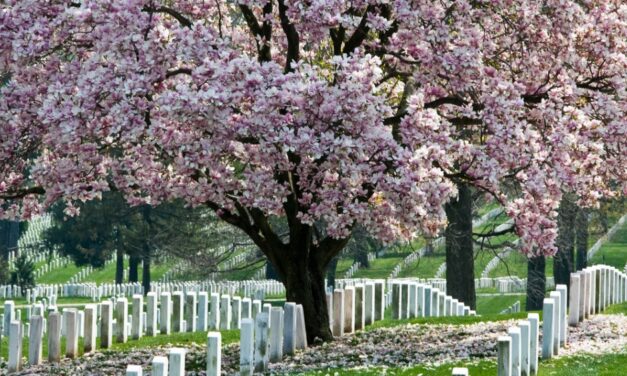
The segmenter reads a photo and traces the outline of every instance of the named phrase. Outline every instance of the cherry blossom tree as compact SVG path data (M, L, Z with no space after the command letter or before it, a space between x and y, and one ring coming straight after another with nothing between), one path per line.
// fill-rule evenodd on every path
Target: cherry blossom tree
M243 230L266 255L287 287L287 300L303 304L309 341L330 339L323 275L329 261L343 249L356 223L384 242L419 235L433 236L449 222L447 234L468 233L466 194L471 187L487 192L506 207L527 254L552 254L556 235L555 212L564 190L578 193L582 203L594 204L599 197L625 192L625 46L627 8L621 1L507 0L480 1L372 0L260 0L214 1L103 0L63 1L12 0L0 2L0 71L11 77L0 93L0 215L29 218L59 199L67 202L68 215L77 211L73 203L100 198L104 191L119 190L131 204L151 204L177 199L213 209L221 219ZM279 234L272 224L277 217L287 221L288 234Z

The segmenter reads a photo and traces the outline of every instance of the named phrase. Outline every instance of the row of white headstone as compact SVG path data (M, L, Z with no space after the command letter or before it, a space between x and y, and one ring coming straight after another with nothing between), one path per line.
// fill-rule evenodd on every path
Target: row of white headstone
M42 298L51 296L72 297L86 297L91 298L96 302L108 296L119 295L130 297L136 294L143 294L143 286L138 282L121 284L109 283L98 284L92 283L39 284L31 289L27 289L24 294L18 285L0 285L0 298L5 299L27 297L28 302L32 302L38 297ZM281 282L274 280L247 280L243 281L198 281L153 283L150 290L159 294L163 292L186 291L207 291L234 295L240 293L248 296L261 290L264 294L279 295L285 293L285 287Z
M527 320L520 321L517 326L510 328L507 336L500 336L497 341L497 375L502 376L525 376L536 375L538 371L539 345L539 314L529 312ZM565 315L567 291L566 285L557 285L556 290L550 293L550 298L544 299L543 310L544 321L542 327L543 338L542 345L542 354L544 358L549 358L566 344L566 326Z
M281 361L284 354L294 354L296 350L301 350L307 348L307 343L303 306L288 302L282 307L273 307L269 305L264 305L264 310L257 314L255 318L242 318L240 336L240 375L250 376L254 373L267 371L269 363ZM169 359L164 357L154 357L152 361L152 376L184 376L184 358L185 354L183 349L171 349ZM206 375L211 376L221 375L221 332L209 332L207 342L207 354ZM128 365L126 376L141 376L143 371L140 365ZM173 361L177 365L172 367Z
M543 302L542 345L541 353L543 359L549 359L559 354L559 350L568 343L568 326L576 326L591 315L600 312L610 305L627 301L627 275L614 267L603 265L595 265L570 274L570 291L566 285L558 285ZM537 374L538 344L537 333L538 315L531 313L528 321L519 323L518 327L509 329L508 336L498 337L498 376L525 376Z
M529 313L527 319L519 321L517 326L510 328L507 336L499 336L497 343L498 358L497 361L497 374L500 376L524 376L537 375L538 370L539 338L539 315L536 313Z
M45 309L40 302L32 306L32 313L27 324L23 325L20 320L20 310L16 310L14 301L5 301L4 306L3 326L11 344L9 351L9 369L14 372L22 367L21 352L22 337L26 336L29 340L29 349L41 348L44 329L48 331L48 361L57 363L60 359L61 335L66 339L66 357L73 358L78 355L78 337L84 337L84 353L96 350L96 338L100 337L100 348L108 348L112 345L114 336L117 343L125 343L129 338L138 339L144 335L153 336L159 333L167 335L173 332L184 332L205 331L209 328L216 330L240 329L243 319L254 319L263 309L270 313L270 304L261 305L263 301L215 293L189 291L185 296L180 290L173 293L164 292L158 297L153 291L147 295L146 311L144 311L144 297L138 294L133 296L132 301L131 314L129 314L129 300L124 297L86 305L84 311L73 308L64 308L62 318L53 305ZM29 358L29 364L33 365L41 363L41 356ZM47 310L48 318L44 318Z
M476 313L457 299L453 298L438 288L425 284L410 280L396 280L391 283L392 297L392 318L397 319L404 319L418 317L468 316L477 314Z
M160 356L154 356L151 363L152 371L151 376L184 376L186 372L185 365L185 359L186 351L182 348L173 348L169 350L168 357ZM221 349L221 336L220 332L209 332L207 341L208 345L207 358L207 376L221 376ZM141 366L137 365L127 365L125 376L143 376L143 370Z
M568 322L570 326L576 326L591 314L597 313L609 306L607 305L621 303L627 301L627 274L611 266L599 265L595 265L571 274L569 309Z
M516 313L520 312L521 308L521 306L520 301L516 301L510 306L500 312L500 314L505 314Z

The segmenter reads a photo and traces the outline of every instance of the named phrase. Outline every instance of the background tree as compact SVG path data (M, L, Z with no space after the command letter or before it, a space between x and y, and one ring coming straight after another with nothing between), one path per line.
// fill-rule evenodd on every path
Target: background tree
M35 287L35 277L34 279L35 264L24 254L20 254L15 260L13 268L10 273L10 284L15 285L20 287L22 294L26 294L26 290L31 289Z
M164 204L154 207L143 205L131 207L118 192L106 192L101 200L92 200L79 205L80 214L70 218L63 213L67 208L63 205L56 205L53 210L54 225L45 231L44 240L48 249L58 249L61 254L68 256L78 265L91 265L95 267L103 267L108 259L116 254L116 283L123 283L124 255L129 255L129 282L140 282L139 265L143 266L141 280L146 292L150 291L150 269L155 257L173 256L199 253L210 247L216 246L215 239L202 229L209 224L204 210L187 208L179 201ZM209 260L209 263L220 262L221 260ZM210 264L214 271L216 264Z
M506 208L527 254L554 254L555 215L563 190L576 192L587 205L610 193L610 181L625 182L624 152L625 15L618 0L588 2L470 1L314 2L283 0L244 3L223 1L193 7L189 1L44 2L29 0L7 3L0 15L0 71L11 72L11 82L0 91L0 128L7 136L0 141L1 215L27 217L56 200L68 201L67 213L76 212L75 202L99 198L105 190L118 189L132 205L158 203L179 199L214 210L218 217L245 232L275 267L287 290L287 300L303 304L309 341L331 339L323 280L328 263L344 249L356 224L386 243L421 235L434 236L446 223L445 203L464 205L466 185L487 192ZM451 244L460 260L468 257L467 234ZM273 217L285 218L290 232L284 238L270 223ZM448 218L455 228L468 229L466 211L458 218ZM467 288L450 283L455 298L466 294ZM36 158L21 151L36 148Z

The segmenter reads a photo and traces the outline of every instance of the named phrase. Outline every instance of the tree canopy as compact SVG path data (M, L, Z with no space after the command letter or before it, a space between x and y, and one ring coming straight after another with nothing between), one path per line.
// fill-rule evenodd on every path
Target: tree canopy
M179 198L194 206L207 205L222 219L244 231L268 257L288 286L288 300L307 299L289 287L305 275L316 279L314 295L319 307L304 302L309 335L331 336L313 329L308 321L326 319L320 272L341 251L356 223L384 242L437 232L447 223L443 206L457 195L457 186L471 186L485 191L505 206L526 253L550 254L555 253L556 211L564 191L576 193L583 204L592 205L600 198L627 191L626 166L627 5L621 0L562 1L510 0L473 1L287 0L190 1L123 0L2 1L0 17L0 70L11 77L0 93L0 215L29 217L57 200L68 201L68 214L76 210L73 203L96 198L109 189L122 192L131 204L154 204ZM284 238L271 226L271 217L286 217L290 233Z

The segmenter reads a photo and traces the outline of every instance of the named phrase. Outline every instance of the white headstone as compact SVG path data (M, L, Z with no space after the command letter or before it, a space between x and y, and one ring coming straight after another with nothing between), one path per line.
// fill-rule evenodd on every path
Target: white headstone
M168 358L167 358L163 356L155 356L152 361L152 376L168 376Z
M186 350L182 348L172 348L169 353L169 370L170 376L185 376L185 354Z
M84 353L88 353L92 351L96 350L97 328L97 313L95 305L90 304L85 306L84 344Z
M530 322L525 320L526 321L520 321L518 325L519 326L521 335L520 334L521 350L520 362L521 376L530 376Z
M290 355L294 353L296 348L296 338L297 325L296 304L291 302L287 302L284 306L284 321L283 344L283 350L284 354Z
M220 311L220 330L230 330L231 328L232 313L230 300L231 296L226 294L221 296Z
M126 376L142 376L143 374L142 367L138 365L128 365L126 371Z
M43 317L38 315L30 317L29 349L28 361L30 365L37 365L41 364L42 360L42 349L43 331L44 327L43 322Z
M543 322L542 329L543 333L542 348L542 355L543 359L549 359L553 357L554 353L553 351L554 347L553 345L555 341L554 316L555 318L555 300L552 298L545 298L543 302Z
M198 293L198 312L197 331L206 332L208 327L208 296L207 292L203 291Z
M269 358L269 318L267 312L260 312L255 319L255 343L254 366L255 372L266 372L268 368Z
M155 336L157 332L157 308L158 310L157 294L154 292L149 292L146 297L147 301L146 308L147 308L146 317L146 336Z
M128 338L127 325L128 327L128 300L125 298L118 298L116 302L116 342L121 343L126 343Z
M509 329L508 333L511 339L511 351L510 355L511 359L511 376L521 376L520 358L521 360L521 331L519 327L514 327Z
M284 326L283 309L279 307L273 307L271 311L270 323L270 354L269 358L270 362L278 362L282 360L283 354L283 338Z
M177 333L182 332L182 328L183 324L182 323L184 319L184 300L182 291L176 291L172 293L172 332Z
M209 332L207 340L207 376L221 376L221 332Z
M101 317L100 334L101 348L107 349L112 345L113 325L113 304L109 301L105 301L101 303Z
M14 320L9 325L9 338L8 359L8 363L7 368L9 373L20 371L22 367L22 345L23 335L22 330L23 330L21 321Z
M76 309L64 309L63 313L65 321L66 327L66 357L73 359L78 356L78 335L77 314Z
M171 296L169 292L161 292L160 307L160 330L161 334L169 335L171 331Z
M241 323L240 338L240 375L245 376L249 376L253 374L254 368L254 323L253 319L243 319Z
M185 315L186 327L187 332L192 332L196 331L197 327L197 294L194 290L186 293L185 311Z
M502 336L498 337L497 344L498 355L497 362L497 376L511 376L511 351L512 345L510 336Z
M48 326L47 332L48 342L48 361L52 363L57 363L60 361L61 347L61 316L59 312L50 312L48 316L47 322Z
M133 300L132 315L131 329L131 333L132 339L136 340L142 337L143 327L144 327L143 320L143 296L140 294L136 294L132 296Z

